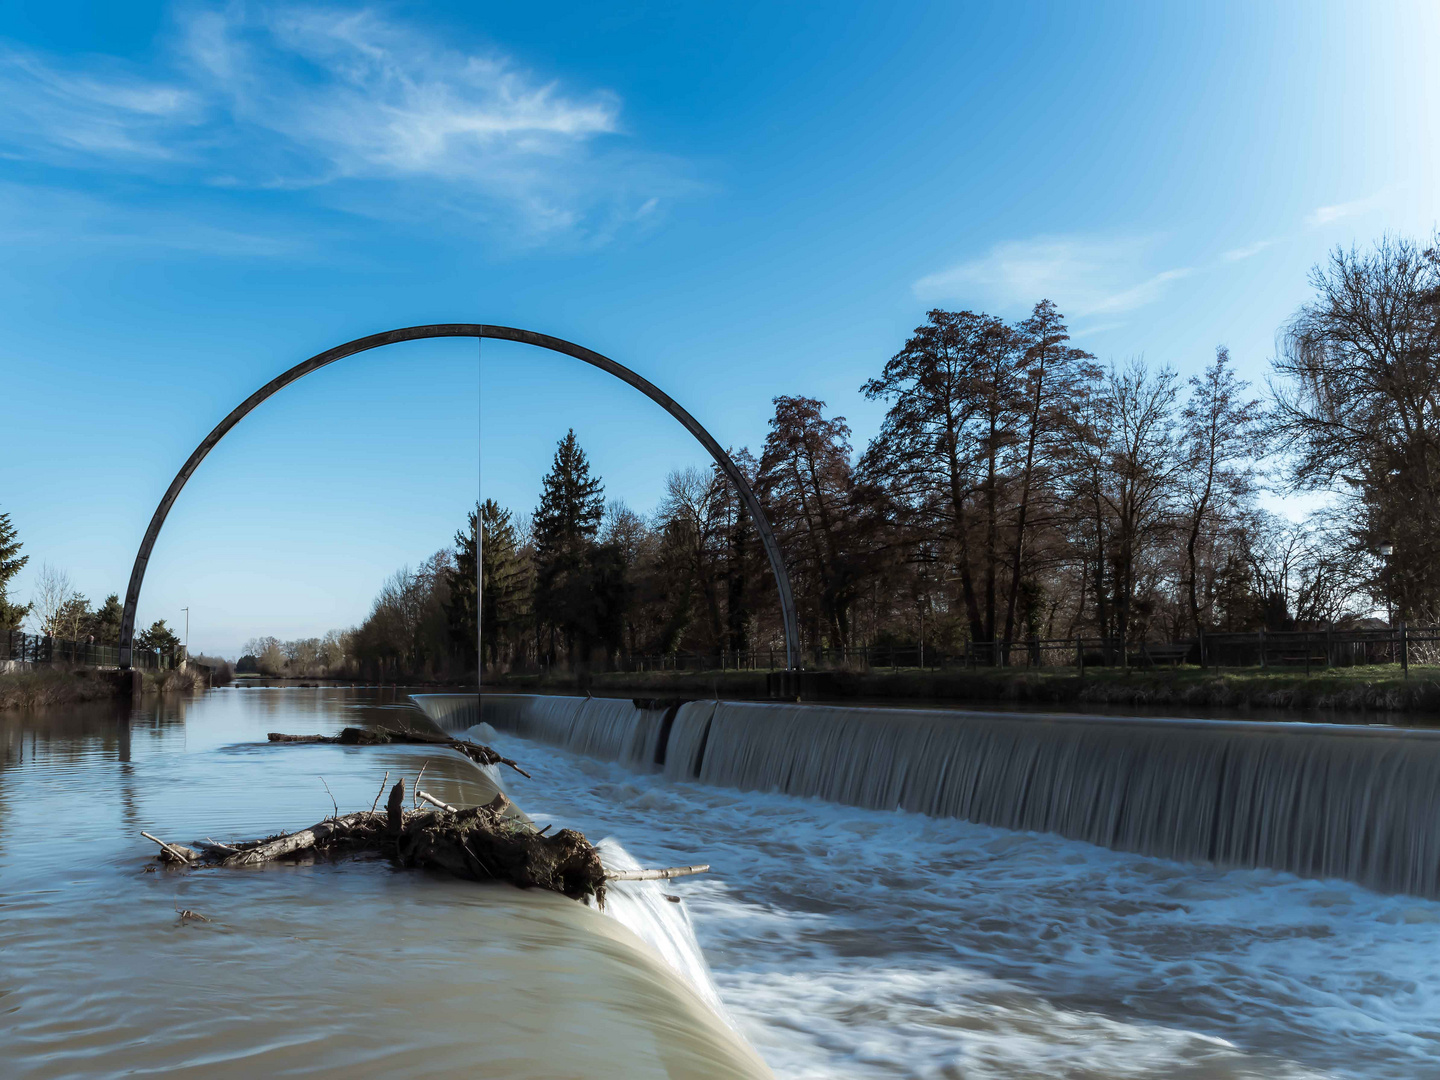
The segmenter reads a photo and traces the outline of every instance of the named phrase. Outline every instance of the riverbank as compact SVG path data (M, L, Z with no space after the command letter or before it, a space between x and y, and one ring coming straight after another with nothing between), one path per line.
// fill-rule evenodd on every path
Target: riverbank
M132 673L84 668L46 668L37 671L0 674L0 711L23 710L99 701L132 699L136 693ZM140 695L153 695L192 691L206 687L204 676L195 670L142 673Z
M1039 670L1017 669L861 671L815 671L803 675L802 697L815 701L872 700L922 700L934 702L1020 704L1055 706L1095 705L1128 707L1293 710L1332 710L1353 713L1440 713L1440 667L1412 667L1408 679L1393 665L1318 669L1308 674L1298 669L1087 669L1083 676L1073 668ZM655 697L682 695L760 700L771 697L770 673L745 671L595 673L586 675L502 677L492 684L499 689L542 692L586 690L598 694Z

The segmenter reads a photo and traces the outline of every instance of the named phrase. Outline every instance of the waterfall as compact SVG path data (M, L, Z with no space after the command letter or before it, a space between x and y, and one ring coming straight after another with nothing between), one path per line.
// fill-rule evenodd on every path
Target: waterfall
M659 744L667 710L641 709L628 700L499 695L484 698L484 719L496 728L683 780L748 790L774 791L880 810L899 809L1018 830L1049 832L1123 851L1236 867L1268 867L1307 876L1343 878L1383 891L1440 899L1440 732L1335 725L1123 718L713 701L686 703L675 711L664 744ZM447 707L432 694L415 700L441 723Z

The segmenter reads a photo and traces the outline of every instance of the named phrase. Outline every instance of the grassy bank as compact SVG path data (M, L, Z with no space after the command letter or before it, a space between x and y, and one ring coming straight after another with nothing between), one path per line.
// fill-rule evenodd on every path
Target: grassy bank
M36 671L0 675L0 710L23 710L107 700L129 700L133 694L133 685L128 674L83 668L48 668ZM204 679L193 671L144 673L141 693L147 695L187 692L204 687Z
M1412 667L1408 679L1394 665L1313 670L1265 668L1206 670L1193 667L1176 669L1087 669L1083 677L1074 668L945 670L806 672L803 693L805 700L917 700L1064 706L1096 705L1174 709L1237 708L1366 712L1440 713L1440 667ZM552 691L588 689L598 693L640 696L693 695L764 699L768 694L765 672L693 672L599 673L588 676L520 677L499 682L508 688Z

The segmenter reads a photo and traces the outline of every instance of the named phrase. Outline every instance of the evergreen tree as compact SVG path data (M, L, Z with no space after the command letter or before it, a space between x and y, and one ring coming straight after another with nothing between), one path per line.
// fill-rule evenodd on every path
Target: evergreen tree
M94 635L97 644L114 646L118 645L123 611L123 607L117 595L112 593L106 599L102 607L93 614L89 628L86 632Z
M563 637L568 661L573 665L577 657L577 644L586 659L595 640L601 636L601 620L597 619L593 555L604 512L603 486L599 477L591 477L588 462L571 429L558 445L552 468L544 479L540 504L534 515L533 528L536 551L535 616L550 632L550 659L554 663L557 634Z
M525 611L525 561L520 549L520 539L510 511L501 507L492 499L482 503L483 552L483 638L489 667L495 668L511 645L511 638ZM468 514L468 530L456 533L456 567L450 577L450 601L445 605L454 646L465 662L474 659L476 651L475 608L476 513Z
M158 620L147 629L136 635L135 648L142 652L152 652L157 650L164 655L174 654L179 648L181 643L177 636L168 627L165 620Z
M467 517L468 528L455 533L455 568L450 579L450 599L445 607L452 647L463 664L475 658L477 653L476 620L476 538L477 513L472 510Z
M28 556L19 555L22 546L8 514L0 514L0 631L18 630L31 609L29 604L23 605L10 601L7 595L9 583L28 562Z

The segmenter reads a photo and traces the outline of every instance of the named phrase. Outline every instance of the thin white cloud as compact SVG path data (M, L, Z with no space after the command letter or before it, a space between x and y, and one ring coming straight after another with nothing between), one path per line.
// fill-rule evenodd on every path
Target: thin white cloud
M1273 245L1276 241L1269 239L1256 242L1224 252L1221 257L1225 262L1236 262L1250 258Z
M55 67L34 53L0 46L0 98L6 105L0 112L0 138L31 156L57 164L76 164L88 156L124 160L127 165L141 160L174 158L175 150L168 136L195 118L199 103L196 94L183 87L112 68L100 74L83 70L68 71Z
M375 11L235 4L181 15L181 32L163 64L143 70L93 58L74 64L15 49L0 50L0 153L67 167L146 174L236 189L322 189L322 197L362 212L406 217L420 205L444 206L475 220L524 224L522 230L540 234L599 233L645 217L687 186L669 162L615 146L621 131L619 98L606 90L576 92L526 71L503 53L462 49Z
M1158 300L1170 283L1193 272L1187 266L1151 272L1146 268L1154 241L1141 238L1111 239L1076 237L1046 237L998 243L985 255L919 279L913 289L921 299L992 305L1011 311L1025 309L1044 297L1052 300L1070 316L1118 315Z
M1307 219L1307 224L1313 227L1323 226L1336 221L1366 213L1379 207L1384 199L1384 192L1379 192L1367 197L1343 203L1318 207Z

